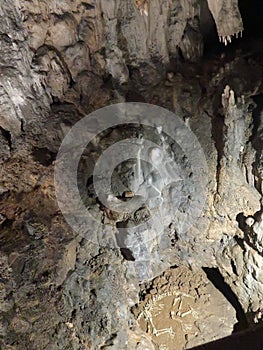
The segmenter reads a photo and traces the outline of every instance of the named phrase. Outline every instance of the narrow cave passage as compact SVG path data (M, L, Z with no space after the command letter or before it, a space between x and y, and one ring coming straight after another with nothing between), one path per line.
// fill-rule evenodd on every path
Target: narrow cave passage
M222 50L223 46L219 41L215 22L209 9L208 6L207 0L201 0L200 3L200 30L202 34L204 42L204 56L208 55L210 53L218 53Z
M237 297L226 282L225 282L223 277L217 268L210 268L204 267L203 269L206 274L207 277L213 284L225 297L235 309L236 311L236 315L238 322L235 324L233 333L236 332L246 329L248 326L246 316L239 301Z

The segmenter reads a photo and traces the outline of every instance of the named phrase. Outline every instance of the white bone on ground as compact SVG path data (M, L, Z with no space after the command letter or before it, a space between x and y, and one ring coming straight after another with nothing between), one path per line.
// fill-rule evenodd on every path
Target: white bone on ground
M248 217L246 220L246 224L250 227L254 224L255 220L251 217Z

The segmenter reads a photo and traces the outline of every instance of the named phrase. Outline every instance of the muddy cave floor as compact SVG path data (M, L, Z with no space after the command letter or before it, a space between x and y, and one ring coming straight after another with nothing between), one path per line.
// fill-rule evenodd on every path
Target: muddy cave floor
M1 333L3 349L27 349L30 342L37 349L90 349L92 345L92 331L107 340L104 347L114 345L115 331L120 325L112 321L112 331L104 316L115 307L109 304L125 300L121 291L101 306L101 299L106 297L95 290L103 291L103 279L108 281L110 288L117 278L115 289L126 283L122 265L125 258L118 249L108 252L106 248L95 248L86 240L75 235L65 222L57 206L53 181L54 163L61 136L57 136L53 144L43 135L31 138L24 134L25 147L13 146L9 134L2 134L10 143L10 156L3 164L4 181L1 185L0 211L1 275ZM209 265L206 260L196 269L190 264L184 264L180 259L160 275L149 281L144 281L131 292L133 301L130 316L125 318L134 324L130 328L136 335L137 342L145 336L145 345L151 340L157 350L190 348L231 334L250 327L255 327L253 320L257 310L244 310L237 295L224 280L224 276L214 264ZM244 94L253 108L253 101L259 106L254 111L254 125L250 139L257 152L261 153L260 114L263 108L263 93L262 80L263 62L262 39L237 41L226 48L209 48L204 58L198 63L186 63L179 60L167 68L167 72L174 72L167 77L159 76L159 81L152 81L151 72L132 68L130 82L124 86L119 86L112 80L105 81L105 87L110 93L110 102L126 101L152 103L174 111L183 119L191 118L192 114L201 114L205 111L211 120L212 128L211 138L218 148L222 147L220 137L223 113L221 105L221 94L228 83L238 96ZM47 134L61 123L72 125L83 116L74 106L55 100L52 105L51 122L44 125ZM116 272L107 274L105 265L112 265ZM89 277L86 268L87 264L91 271ZM90 285L95 286L90 294ZM85 285L83 275L89 283ZM219 112L212 116L214 110ZM253 81L249 79L252 73Z

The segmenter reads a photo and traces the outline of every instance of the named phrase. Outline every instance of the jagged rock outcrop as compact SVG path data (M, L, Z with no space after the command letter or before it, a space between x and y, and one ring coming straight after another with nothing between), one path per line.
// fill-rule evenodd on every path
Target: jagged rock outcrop
M243 25L241 15L238 6L238 0L226 1L222 0L216 1L211 0L207 0L209 8L212 14L216 24L219 38L226 46L229 41L231 44L231 40L234 36L238 37L239 33L242 38Z
M1 83L1 109L0 126L9 144L9 148L12 147L12 142L16 141L17 136L21 135L30 124L35 124L33 128L37 129L37 123L35 115L38 114L39 121L46 115L49 108L50 100L48 93L45 91L41 77L31 67L33 52L29 50L28 39L28 34L22 23L21 13L18 7L19 3L16 2L12 3L5 3L1 10ZM41 100L38 99L41 95Z

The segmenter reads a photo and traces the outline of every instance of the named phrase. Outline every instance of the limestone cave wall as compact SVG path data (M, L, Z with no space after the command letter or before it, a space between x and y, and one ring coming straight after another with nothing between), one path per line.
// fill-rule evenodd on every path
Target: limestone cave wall
M50 349L180 349L189 348L219 338L261 322L263 306L263 224L262 179L263 173L262 136L263 95L262 78L263 66L262 35L256 16L254 23L246 15L247 10L252 16L263 9L260 4L234 0L82 0L20 0L2 1L0 11L0 165L0 347L5 350ZM172 221L165 229L162 237L139 251L95 243L74 231L67 223L58 207L54 184L54 167L61 142L73 125L91 112L119 102L143 102L170 110L195 134L203 150L208 168L208 181L205 189L206 199L202 213L186 234L179 234ZM90 163L109 142L113 143L122 135L129 135L131 128L98 136L101 149L95 145L84 154L80 168L84 189L92 199L89 204L101 223L106 218L111 228L121 221L103 210L89 186ZM222 289L215 283L209 271L222 280ZM96 234L103 235L98 225L89 229ZM140 265L143 271L136 275L134 268Z

